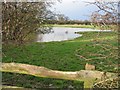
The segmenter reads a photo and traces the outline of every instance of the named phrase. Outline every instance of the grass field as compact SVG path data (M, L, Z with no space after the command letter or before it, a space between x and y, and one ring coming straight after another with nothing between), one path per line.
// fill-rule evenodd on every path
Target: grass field
M94 32L82 32L79 34L83 34L83 36L75 39L73 40L58 42L48 42L36 43L36 42L17 47L18 46L9 45L3 46L3 50L4 54L3 58L3 62L9 62L24 63L34 65L47 67L47 68L55 70L69 71L73 71L85 69L84 67L87 62L96 66L96 70L113 72L117 72L116 71L115 67L117 67L118 61L117 56L116 58L117 53L117 49L113 47L117 47L118 43L117 42L117 34L114 32L100 32L102 33ZM8 74L4 74L3 78L5 77L10 79L12 77ZM107 56L104 58L99 58L97 57ZM79 56L82 56L86 58L82 58ZM36 82L36 78L35 80L32 82ZM18 84L18 86L21 86L19 83ZM105 48L101 47L104 46ZM27 75L26 78L27 80ZM23 86L25 86L24 84Z
M59 25L55 24L55 25L52 26L55 27L64 27L77 28L96 28L94 26L90 25Z
M78 38L74 40L65 41L59 42L55 42L39 43L35 43L29 44L19 47L13 46L11 45L7 46L3 46L3 51L6 57L3 57L3 62L10 62L25 63L33 65L44 66L51 69L62 70L71 71L84 69L84 66L86 62L80 58L75 55L76 54L76 50L81 49L81 55L84 54L89 51L94 52L96 52L100 50L100 48L99 46L93 47L92 45L95 43L105 43L115 45L113 46L117 45L117 41L115 41L115 33L113 32L105 32L100 34L99 37L97 37L98 33L96 32L86 32L84 33L80 33L84 35L83 36ZM93 64L98 60L93 60L95 61L90 61L90 63L94 63ZM103 68L104 65L101 65L101 67L97 67L97 69L102 68ZM98 39L98 42L94 41L97 39ZM108 72L109 70L111 68L108 68ZM93 43L92 41L93 39ZM108 64L107 62L106 64ZM86 55L87 57L87 54Z
M5 85L14 86L28 88L31 90L35 89L39 90L43 89L41 90L46 90L44 89L48 90L48 88L58 88L62 90L66 88L69 88L69 85L73 86L76 90L79 90L80 88L83 89L84 87L84 82L80 81L68 80L59 79L49 78L42 78L29 75L20 74L12 73L2 73L3 75L3 85L5 82ZM22 89L17 89L20 90L24 90ZM15 90L17 90L16 87Z
M117 26L115 25L107 25L99 27L95 25L91 25L77 24L72 24L74 25L66 24L62 25L56 24L50 26L57 27L64 27L69 28L67 27L72 28L85 28L98 29L108 29L106 30L111 29L109 30L113 29L117 29Z

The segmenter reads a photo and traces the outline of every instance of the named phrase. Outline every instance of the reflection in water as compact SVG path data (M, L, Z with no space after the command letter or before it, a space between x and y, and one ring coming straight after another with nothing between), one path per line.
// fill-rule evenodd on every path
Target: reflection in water
M37 41L38 42L45 42L56 41L60 41L69 40L82 36L81 34L78 34L74 32L79 32L92 31L102 31L100 30L89 29L83 28L68 28L54 27L52 31L50 32L52 33L42 34L38 34ZM109 31L111 30L106 30Z

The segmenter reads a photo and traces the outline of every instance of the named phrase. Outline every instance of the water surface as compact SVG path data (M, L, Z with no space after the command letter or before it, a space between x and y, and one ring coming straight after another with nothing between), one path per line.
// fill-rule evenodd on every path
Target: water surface
M44 34L38 34L37 38L37 42L45 42L58 41L71 40L76 38L82 36L82 34L78 34L74 32L80 32L95 31L104 31L102 30L98 30L86 28L69 28L57 27L53 27L52 31L50 33ZM106 31L111 31L109 30L103 30Z

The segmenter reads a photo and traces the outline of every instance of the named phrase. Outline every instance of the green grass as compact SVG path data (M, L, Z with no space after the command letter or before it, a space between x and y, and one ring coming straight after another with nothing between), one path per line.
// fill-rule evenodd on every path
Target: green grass
M64 27L77 28L96 28L94 26L90 25L59 25L55 24L55 25L52 26L55 27Z
M19 47L13 46L11 45L7 46L3 46L3 51L6 57L3 57L3 62L12 62L23 63L40 66L44 66L51 69L67 71L72 71L84 69L84 67L86 63L87 62L77 56L74 54L78 53L88 56L90 56L85 53L88 52L95 53L98 51L100 51L101 47L99 46L93 47L93 45L97 43L101 43L110 44L116 46L117 44L117 42L115 40L115 33L113 32L108 32L100 33L100 35L99 37L95 37L99 34L96 32L84 32L82 37L80 37L74 40L65 41L59 42L55 42L39 43L35 43L29 44ZM91 63L95 64L98 70L104 66L105 66L103 63L103 65L100 66L98 62L102 60L93 60L88 62ZM103 61L107 63L104 63L107 65L109 65L107 61L108 60ZM115 61L113 62L116 63L118 62L114 60L113 60L109 62ZM76 52L76 50L78 50L80 49L82 51ZM111 71L109 67L108 67L107 71ZM105 51L101 53L104 53L105 55L106 51ZM98 39L98 41L95 40ZM102 70L104 70L103 68ZM92 40L94 41L91 41ZM97 64L99 65L96 65Z
M117 29L117 26L116 25L112 25L100 26L102 27L98 26L90 25L78 24L80 25L76 24L65 24L63 25L55 24L50 26L57 27L64 27L69 28L67 27L72 28L85 28L98 29L111 29L109 30L114 29L112 30Z
M83 34L83 36L75 39L73 40L58 42L45 42L39 43L33 42L35 43L28 44L21 46L5 45L7 46L3 45L3 50L4 54L3 58L3 62L9 62L24 63L34 65L47 67L47 68L55 70L70 71L75 71L85 69L84 67L87 62L96 66L96 70L114 72L116 72L115 67L117 66L118 62L117 56L113 56L116 55L117 55L117 49L113 49L113 48L118 46L117 39L117 34L114 32L100 32L102 33L94 32L82 32L79 34ZM94 56L90 54L99 54L107 56L108 57L100 59L97 57L101 57L100 55ZM77 55L75 54L84 56L86 58L91 59L93 60L88 60L88 61L83 58L76 56ZM10 78L10 76L6 74L4 74L3 78L5 77ZM102 47L103 46L107 49L105 49ZM20 83L16 83L18 84ZM21 85L17 85L19 86Z
M30 75L26 75L13 73L4 73L6 72L2 73L3 75L3 82L5 82L5 85L14 86L20 87L24 87L30 89L28 88L33 89L38 89L38 90L42 89L42 90L50 88L59 88L57 89L62 90L66 88L69 88L70 84L75 90L79 90L84 88L84 82L80 81L68 80L57 79L51 78L45 78L35 77ZM21 90L23 90L22 88ZM3 84L4 86L4 83Z

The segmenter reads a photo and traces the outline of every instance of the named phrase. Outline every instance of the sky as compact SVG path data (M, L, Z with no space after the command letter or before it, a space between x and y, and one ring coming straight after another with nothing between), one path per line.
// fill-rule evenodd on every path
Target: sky
M86 2L91 1L95 1L93 0L62 0L60 4L58 1L55 5L54 4L52 8L53 10L54 11L58 13L63 14L69 17L70 19L75 20L89 20L90 18L91 13L97 10L97 7L93 5L87 5L89 4L84 2L88 1Z

